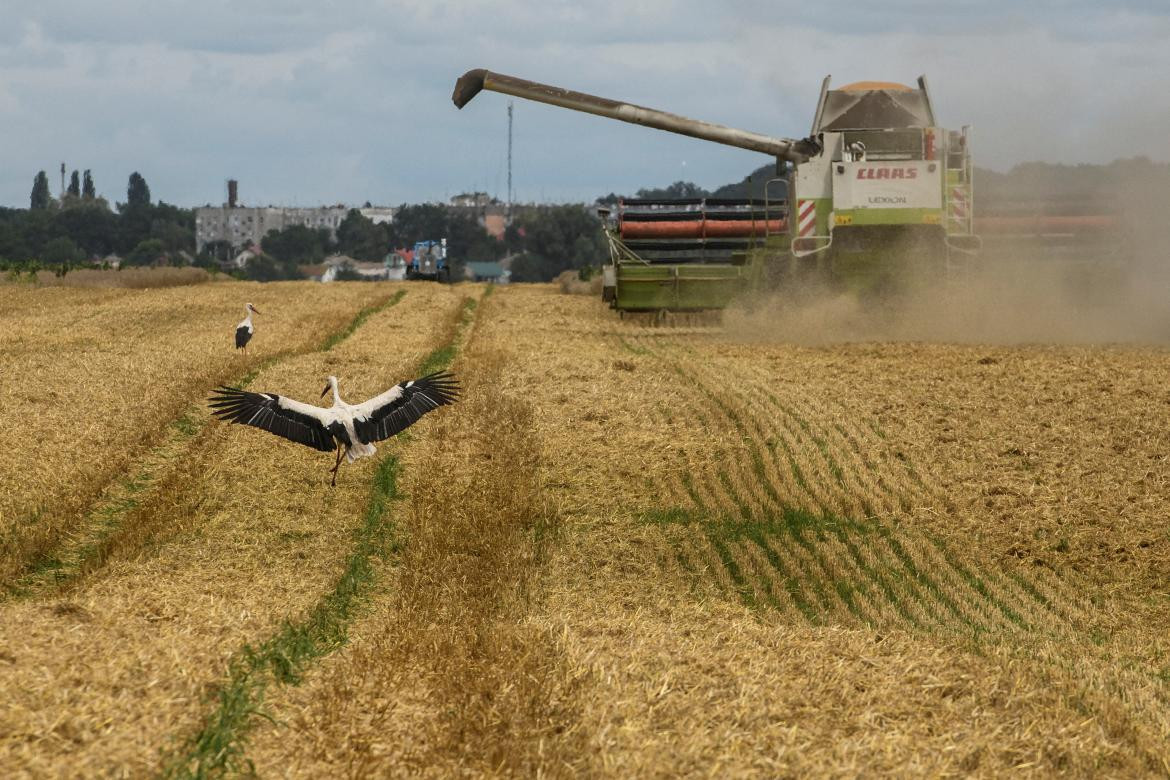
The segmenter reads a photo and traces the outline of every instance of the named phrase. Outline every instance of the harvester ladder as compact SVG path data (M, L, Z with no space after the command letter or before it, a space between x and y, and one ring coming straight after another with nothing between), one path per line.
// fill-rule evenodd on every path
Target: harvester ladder
M765 229L764 234L766 240L770 234L769 230L771 210L771 201L769 191L770 186L778 182L783 182L787 184L788 179L784 177L773 177L765 182L763 190L764 194ZM785 217L786 224L785 226L786 232L790 232L791 228L791 213L787 213ZM786 207L788 195L786 189L784 202Z
M969 125L962 128L962 153L959 157L959 166L950 166L951 154L948 148L943 155L946 165L944 176L946 210L945 229L946 258L948 271L954 270L956 264L953 257L955 253L967 259L977 254L981 247L981 241L973 232L973 167L969 149ZM960 266L966 267L966 262L959 262Z

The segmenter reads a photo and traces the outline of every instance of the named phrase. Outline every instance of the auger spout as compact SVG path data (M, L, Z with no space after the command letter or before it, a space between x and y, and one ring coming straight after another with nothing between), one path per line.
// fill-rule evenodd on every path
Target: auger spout
M689 118L658 110L539 83L482 69L474 69L466 72L456 83L452 97L455 106L461 108L484 89L548 104L740 148L759 152L795 162L803 161L821 149L815 138L796 140L770 136Z

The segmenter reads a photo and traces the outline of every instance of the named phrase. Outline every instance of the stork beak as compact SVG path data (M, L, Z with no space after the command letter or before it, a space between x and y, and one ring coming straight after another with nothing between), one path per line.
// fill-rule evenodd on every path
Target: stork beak
M254 306L252 307L251 308L252 312L259 314L260 312Z
M327 383L322 392L321 397L324 398L324 397L330 390L330 385L328 384Z

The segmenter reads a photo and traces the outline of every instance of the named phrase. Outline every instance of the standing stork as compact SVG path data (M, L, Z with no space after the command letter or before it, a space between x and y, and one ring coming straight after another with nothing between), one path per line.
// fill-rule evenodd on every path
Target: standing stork
M318 407L271 393L258 393L222 386L215 390L210 399L213 414L222 419L263 429L292 441L326 452L337 448L331 483L334 487L343 456L347 463L376 453L374 442L385 440L407 428L428 412L458 400L458 385L453 375L441 370L418 379L404 382L360 404L352 405L340 399L337 377L330 376L321 396L333 391L333 405L328 408Z
M252 321L252 313L259 314L258 310L254 307L252 303L246 303L246 317L238 324L235 334L235 344L237 349L244 349L246 355L246 346L254 334L254 329Z

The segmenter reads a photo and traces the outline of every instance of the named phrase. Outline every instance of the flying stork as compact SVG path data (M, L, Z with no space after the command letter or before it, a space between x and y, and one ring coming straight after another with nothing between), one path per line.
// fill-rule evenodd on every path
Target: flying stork
M385 440L412 425L426 413L456 400L459 388L453 374L441 370L415 380L403 382L360 404L352 405L340 399L337 378L330 375L321 396L333 391L333 406L326 408L310 405L273 393L258 393L222 386L215 390L210 399L213 414L222 419L263 429L292 441L326 452L336 449L337 457L333 468L331 485L335 487L338 470L344 456L347 463L376 453L374 442Z
M246 346L254 334L254 329L251 318L253 313L259 314L258 310L254 307L252 303L246 303L246 317L238 324L235 334L235 344L237 349L245 349L246 354Z

